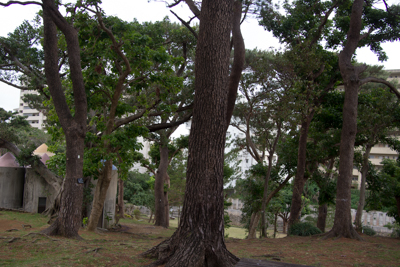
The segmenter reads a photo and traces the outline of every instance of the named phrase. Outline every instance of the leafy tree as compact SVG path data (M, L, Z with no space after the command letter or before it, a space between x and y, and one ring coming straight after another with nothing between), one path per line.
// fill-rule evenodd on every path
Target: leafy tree
M296 175L294 181L294 188L289 223L291 225L299 220L301 209L301 197L305 183L310 176L307 172L306 168L307 156L307 141L310 124L324 97L328 92L333 90L340 78L337 63L337 55L323 48L323 42L331 30L332 25L329 18L332 13L339 4L338 1L299 0L291 2L287 1L282 4L286 14L283 14L279 11L268 1L258 1L260 12L260 24L273 33L275 37L279 38L281 42L287 44L288 48L285 54L295 77L296 103L300 106L296 111L300 116L299 126L301 125L300 132L297 155L298 155Z
M343 107L343 125L341 138L339 174L337 185L336 204L335 221L332 229L324 238L340 236L357 239L361 239L352 226L350 211L351 181L353 166L354 148L354 144L357 131L357 115L358 93L360 86L369 82L379 82L386 85L397 95L399 95L395 87L385 80L371 77L361 79L360 74L366 70L367 66L354 66L352 59L357 47L369 45L374 52L379 53L380 59L384 59L384 54L380 46L380 43L387 40L391 41L399 39L399 14L400 8L396 6L387 7L387 11L373 8L372 3L366 2L362 0L356 0L353 2L346 2L340 6L335 15L335 22L338 29L342 32L347 32L347 39L335 39L337 45L344 44L342 50L339 55L339 66L345 89L345 99Z
M381 171L377 173L372 172L367 180L368 186L369 191L370 189L370 194L367 200L366 206L368 210L382 210L383 208L387 208L389 216L393 216L398 223L400 222L400 165L398 161L387 159L382 160L383 166Z
M296 116L292 113L295 98L291 91L292 87L290 77L283 58L278 55L274 55L270 53L258 51L247 51L246 62L248 65L246 73L243 76L240 87L241 96L235 108L234 117L231 124L245 134L245 139L241 140L238 137L237 144L238 149L245 148L256 161L261 166L267 157L267 170L264 177L264 193L262 203L260 210L254 210L255 214L251 219L248 238L256 238L255 232L259 219L264 219L267 204L269 183L272 169L274 164L273 159L279 142L283 133L295 126ZM261 235L266 236L266 232L264 228Z
M129 172L126 180L124 184L124 200L127 200L129 203L140 206L144 206L148 208L154 213L154 178L147 174L143 174L138 172Z

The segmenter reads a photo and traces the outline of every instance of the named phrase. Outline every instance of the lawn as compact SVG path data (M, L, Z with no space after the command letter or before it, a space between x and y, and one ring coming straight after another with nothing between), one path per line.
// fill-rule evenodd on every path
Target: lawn
M177 220L171 220L171 229L165 229L148 224L146 220L138 221L130 219L123 219L121 223L123 227L118 231L108 231L96 233L90 233L83 229L79 232L84 240L73 240L57 237L50 237L38 234L40 230L47 227L46 218L38 214L21 213L5 211L0 211L0 266L143 266L150 263L150 259L142 258L139 254L168 238L176 230ZM229 236L226 240L226 244L229 250L239 257L265 260L270 260L315 266L400 266L400 240L391 238L363 236L363 242L341 238L325 240L315 237L296 237L272 238L251 240L237 239L245 234L243 229L231 227L228 232Z

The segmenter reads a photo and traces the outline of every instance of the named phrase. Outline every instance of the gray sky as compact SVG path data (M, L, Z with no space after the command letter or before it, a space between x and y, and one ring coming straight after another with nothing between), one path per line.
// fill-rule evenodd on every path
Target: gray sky
M148 0L103 0L102 6L107 15L115 15L127 21L131 21L135 18L140 22L162 20L165 16L169 16L172 21L178 21L170 12L163 2L160 1L148 3ZM1 21L0 36L5 36L16 28L24 20L30 20L41 7L33 5L26 6L14 5L9 7L0 7L0 15ZM242 31L245 41L246 48L250 49L257 48L266 50L271 47L279 49L279 43L270 33L265 31L260 27L254 18L244 22L242 26ZM389 57L389 60L383 63L379 63L376 56L366 48L358 50L357 55L357 60L369 64L383 64L386 69L400 69L400 55L399 42L394 43L388 43L382 45ZM8 111L18 107L20 94L19 90L0 83L0 106ZM174 12L181 16L184 19L188 18L190 12L184 4L174 8ZM2 0L3 3L7 1Z

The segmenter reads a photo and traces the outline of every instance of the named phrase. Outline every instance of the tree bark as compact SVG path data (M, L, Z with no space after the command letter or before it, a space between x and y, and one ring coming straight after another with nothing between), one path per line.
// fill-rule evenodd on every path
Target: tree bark
M102 213L107 191L112 177L112 168L113 164L112 160L106 160L104 163L103 168L98 178L93 198L92 207L88 222L87 231L95 231Z
M247 239L255 239L256 237L256 232L260 217L260 212L255 212L257 213L253 213L251 216L249 227L249 233L247 237Z
M164 191L164 184L166 179L168 164L168 148L165 144L165 146L159 146L160 154L160 163L157 170L155 184L154 188L155 200L155 226L161 226L167 228L168 213L166 213L166 201Z
M369 164L369 159L368 161L369 156L372 146L372 144L367 144L365 154L364 152L363 159L362 169L361 171L362 177L360 187L360 196L356 214L355 221L355 227L357 232L362 233L362 224L361 220L362 218L363 210L365 203L365 199L366 181L366 177L368 172Z
M60 235L66 237L79 237L78 231L82 222L81 214L83 195L83 184L79 183L78 179L83 178L83 168L84 142L86 131L87 103L83 79L80 56L80 50L77 31L65 19L59 12L55 4L54 0L43 0L44 45L45 63L45 73L48 85L60 123L65 134L66 142L66 176L64 180L61 198L61 206L58 218L54 222L51 226L42 232L51 235ZM71 113L65 97L58 69L58 42L56 25L61 31L65 37L69 59L70 70L72 86L74 97L74 117Z
M323 233L325 232L326 222L328 207L328 205L326 204L320 204L318 208L317 229L318 227L321 231Z
M124 218L124 201L123 196L124 198L124 182L120 177L118 180L118 213L117 213L119 218L118 220L122 218Z
M292 225L300 220L300 214L302 206L302 202L301 198L303 191L305 183L309 177L305 177L306 163L307 142L309 126L311 122L314 112L311 112L307 117L301 124L301 129L299 141L298 155L297 170L296 175L294 181L293 192L291 206L290 214L288 222L289 229Z
M239 259L228 251L224 242L224 222L223 169L227 104L227 97L226 86L229 73L230 33L233 9L233 0L203 0L202 4L200 25L195 62L195 97L191 132L189 142L189 153L187 171L187 182L181 220L179 227L172 237L143 254L159 258L153 265L160 265L166 263L165 267L196 266L233 266Z
M337 182L336 205L334 224L332 230L326 234L325 238L334 237L343 237L361 240L361 238L352 226L351 215L351 187L354 151L354 144L357 131L357 118L358 96L358 91L360 84L359 74L365 70L365 66L354 67L351 61L360 39L360 33L362 25L362 16L364 0L355 0L353 3L349 29L345 46L339 55L339 66L343 80L345 89L345 97L343 109L343 123L341 137L340 152L339 175Z
M400 196L395 196L397 208L398 215L400 218Z

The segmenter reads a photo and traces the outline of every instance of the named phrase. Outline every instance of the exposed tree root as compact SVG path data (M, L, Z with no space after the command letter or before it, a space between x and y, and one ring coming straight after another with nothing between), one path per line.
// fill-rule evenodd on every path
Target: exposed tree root
M6 242L9 243L13 243L15 241L21 239L18 237L14 237L12 238L8 241Z
M320 235L322 240L325 240L330 238L334 238L335 240L341 238L341 237L353 239L360 241L364 241L361 237L353 227L348 228L350 229L346 229L345 233L341 233L344 231L339 232L333 228L328 232L321 235Z
M148 266L158 266L166 263L165 267L201 267L205 266L212 267L212 266L219 267L230 267L235 265L240 260L227 250L223 242L219 243L214 240L205 240L201 238L201 236L195 234L185 235L179 234L177 230L172 237L164 241L158 245L141 254L141 256L159 259Z
M61 230L59 219L58 217L55 222L52 223L49 227L45 229L40 232L41 233L48 236L61 236L65 237L79 240L83 240L83 238L76 233L76 234L63 233Z
M41 232L36 232L32 233L29 233L23 236L24 237L32 235L38 235L46 237L52 241L59 241L56 239L54 239L49 236L48 235Z

